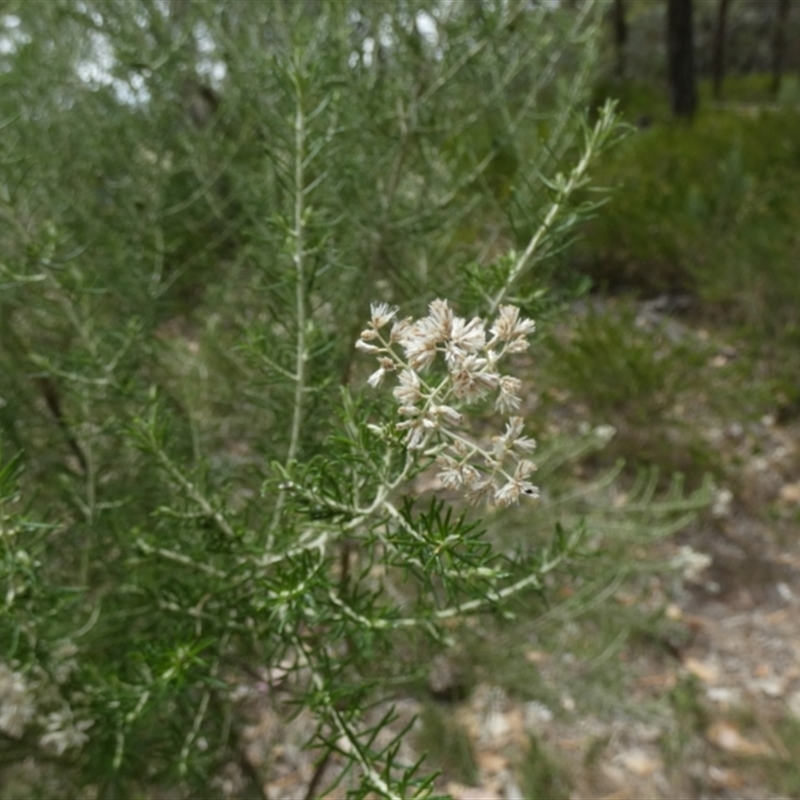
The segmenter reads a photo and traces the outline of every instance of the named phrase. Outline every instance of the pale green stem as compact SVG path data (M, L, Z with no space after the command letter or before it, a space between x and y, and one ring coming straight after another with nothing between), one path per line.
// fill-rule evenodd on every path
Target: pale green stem
M135 543L140 550L147 555L156 555L166 560L174 562L203 572L214 577L223 578L227 578L227 573L216 569L207 564L195 561L189 557L180 553L163 548L155 547L142 540L144 539L138 538Z
M565 180L562 175L557 176L551 188L556 189L556 195L550 206L544 219L533 235L525 250L515 261L504 284L489 304L489 315L494 314L507 295L511 287L530 265L532 260L550 232L555 221L564 210L571 195L586 182L589 167L595 157L612 131L616 122L613 102L608 102L601 110L599 119L587 136L582 157Z
M296 347L295 370L293 377L295 385L294 402L289 445L285 465L288 470L296 459L299 448L301 430L303 419L303 403L305 390L307 354L306 329L305 270L304 252L305 242L304 170L306 133L302 89L298 76L295 73L296 110L295 117L294 222L292 233L294 253L293 260L295 269L296 337ZM267 545L271 545L274 533L279 526L285 501L285 494L281 493L277 500L268 536ZM294 68L299 71L299 64Z
M197 738L208 708L211 695L211 690L207 689L203 694L190 731L186 738L180 755L179 764L179 774L184 777L188 770L188 762L190 751ZM210 673L210 678L216 681L219 670L220 660L219 655L214 663ZM230 636L226 633L223 637L219 647L219 654L225 653Z
M582 157L564 184L560 187L556 197L550 206L544 219L535 232L524 251L514 263L504 284L491 301L489 307L489 316L493 316L513 285L525 270L550 231L555 221L563 210L569 197L582 184L594 155L597 136L599 131L596 127L585 149Z
M389 785L375 769L368 754L364 752L357 737L333 702L328 700L329 694L325 681L314 668L311 657L302 641L296 639L296 645L303 661L311 674L311 679L320 697L326 697L325 705L339 736L336 744L346 756L359 766L371 785L385 797L391 800L404 800L401 796L393 791Z
M183 489L187 496L198 505L206 517L213 520L221 531L230 538L236 538L236 532L221 512L214 508L201 491L183 474L162 449L153 442L151 436L151 443L155 445L154 450L159 461L165 469Z
M191 749L197 738L201 726L206 714L211 694L210 690L206 690L202 697L191 729L184 742L179 759L179 774L184 778L188 770L188 761ZM216 677L216 668L212 673L212 677Z
M126 729L136 721L141 714L150 698L151 692L148 688L142 691L135 708L126 715L121 722L117 730L115 753L113 759L112 766L115 771L120 768L122 761L125 747Z
M395 521L401 527L413 538L421 544L427 544L426 540L400 513L390 502L385 502L384 506L385 510ZM403 555L406 563L415 566L425 573L429 568L419 559L404 553L378 533L378 537L386 550ZM464 573L457 570L444 570L442 574L451 579L456 579L465 577ZM483 571L483 567L471 573L473 576L490 577L492 573ZM380 619L370 625L375 628L392 627ZM458 539L452 535L446 543L454 543ZM436 556L440 553L442 548L441 543L436 552Z
M541 588L545 576L564 563L568 554L556 554L534 572L503 588L488 592L486 596L437 610L428 618L407 617L389 620L383 619L368 620L347 606L339 597L333 602L352 619L372 629L383 630L422 627L428 626L434 621L449 619L465 614L474 613L489 609L491 605L503 601L531 587Z
M305 301L304 251L305 236L304 215L304 179L305 119L300 88L297 84L297 107L295 121L295 171L294 246L297 328L295 383L295 398L290 441L287 457L287 464L295 460L299 446L303 410L302 406L305 381L305 368L307 359L305 333L306 314Z
M87 437L82 441L80 446L84 455L86 466L85 480L86 484L86 512L88 525L93 528L96 512L96 467L91 437ZM80 574L81 584L87 584L90 565L90 547L86 546L82 548ZM88 399L84 398L82 405L83 409L84 419L91 419L89 410L90 406Z

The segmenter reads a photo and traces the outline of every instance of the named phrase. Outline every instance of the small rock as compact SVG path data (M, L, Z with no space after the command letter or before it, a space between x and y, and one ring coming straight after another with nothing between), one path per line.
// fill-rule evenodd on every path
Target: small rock
M768 756L772 754L771 748L763 742L755 742L744 737L734 725L725 721L718 721L707 730L706 737L709 742L720 749L741 756Z
M717 665L707 662L703 662L692 657L687 657L684 662L684 666L689 672L698 678L704 683L709 684L714 684L718 681L719 675L719 669Z
M726 707L737 705L741 702L741 694L738 689L727 687L710 687L705 694L709 701L710 701Z
M782 696L784 692L783 682L777 678L767 678L769 679L758 680L753 683L753 688L770 697L776 698Z
M499 794L483 787L467 787L452 782L447 784L446 790L454 800L502 800Z
M784 601L788 602L792 602L795 598L794 592L792 590L787 584L783 582L779 582L776 587L778 593Z
M711 765L708 769L708 778L713 785L732 790L739 789L743 784L741 776L733 770L729 769L721 768Z
M788 505L795 505L800 504L800 482L796 482L798 483L786 484L780 488L779 497L782 502Z
M525 704L525 723L527 728L535 730L539 730L553 720L553 713L545 704L535 701L531 701Z
M475 757L476 762L482 774L494 775L508 769L509 765L509 761L507 757L497 752L489 750L482 750L477 753Z
M652 774L663 766L660 759L647 753L643 749L635 748L618 754L614 760L621 764L627 771L639 777L646 777Z
M715 491L713 497L713 502L711 512L713 517L718 519L730 516L731 512L731 506L733 499L733 494L728 488L722 488Z

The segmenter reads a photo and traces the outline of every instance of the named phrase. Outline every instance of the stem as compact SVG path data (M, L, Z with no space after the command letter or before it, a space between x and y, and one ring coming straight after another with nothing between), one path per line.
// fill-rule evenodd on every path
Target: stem
M293 379L295 383L294 402L289 446L285 466L288 470L296 459L299 448L301 428L303 419L303 402L305 390L307 353L306 334L305 270L304 252L305 240L304 169L306 133L302 83L299 75L300 63L294 65L293 80L296 104L295 122L294 185L295 194L293 227L291 233L293 240L293 261L295 270L296 337L295 369ZM285 494L281 493L278 497L268 535L267 544L271 546L274 534L279 526L285 501Z
M166 560L201 571L213 577L222 578L228 578L227 573L216 569L210 565L198 562L183 554L163 548L155 547L151 545L139 537L135 543L145 555L156 555Z
M494 315L500 304L504 301L512 286L527 268L552 228L556 220L566 207L568 200L575 190L584 185L588 169L601 144L614 127L613 107L606 105L601 112L600 118L587 136L583 155L566 180L561 179L555 186L556 195L549 207L544 219L534 233L525 250L515 261L504 284L489 303L489 316Z
M211 503L204 495L180 470L151 436L150 443L157 458L163 467L181 487L189 498L199 506L206 518L214 521L221 532L231 539L236 539L236 532L221 512L215 509Z
M294 408L289 449L287 456L287 465L296 459L298 449L302 419L302 408L305 380L305 367L307 358L305 334L306 310L305 306L304 261L304 207L303 198L304 174L305 118L303 110L301 87L296 79L297 103L295 122L295 187L294 228L292 232L295 241L293 258L295 267L297 328Z
M305 645L301 640L297 639L295 643L302 660L311 673L311 680L323 703L335 730L338 734L337 747L353 763L358 765L369 784L387 800L403 800L402 796L394 792L389 784L385 781L374 767L369 753L364 750L356 735L335 705L329 698L329 691L324 679L314 668L313 661Z
M304 800L312 800L317 794L317 790L321 781L323 774L329 763L333 751L329 747L318 761L310 782L309 783L306 792L304 796Z

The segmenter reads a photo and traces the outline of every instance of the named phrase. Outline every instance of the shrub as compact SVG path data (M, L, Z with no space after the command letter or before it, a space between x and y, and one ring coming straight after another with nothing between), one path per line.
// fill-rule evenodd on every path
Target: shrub
M449 621L462 615L500 612L509 596L543 589L543 579L579 555L587 526L559 523L523 552L498 551L478 518L439 499L419 500L411 482L436 465L441 483L502 507L536 494L520 408L523 385L497 361L522 350L531 306L545 301L531 268L560 247L589 206L574 200L596 159L618 134L610 105L589 128L579 113L596 50L597 6L589 2L576 13L504 2L446 6L331 3L125 4L54 2L2 18L12 45L3 51L3 217L2 365L7 381L0 419L5 446L20 453L19 494L38 514L9 511L2 540L6 587L0 688L18 713L2 720L6 759L52 758L59 787L106 797L139 795L173 784L186 794L204 791L233 763L258 792L265 779L245 756L243 696L259 695L283 722L300 709L315 720L307 742L320 752L308 795L343 782L352 797L430 795L433 780L401 751L405 729L383 701L417 641L446 641ZM385 395L362 391L369 374L354 345L380 356L379 374L399 373L400 418ZM490 433L463 427L485 393L509 419ZM390 332L395 303L418 320ZM666 510L673 518L702 501L695 498ZM493 121L502 119L503 141L493 139ZM423 369L443 349L439 371Z
M605 206L589 226L577 258L602 287L628 286L649 295L666 291L691 291L732 318L764 334L794 337L796 329L795 309L798 301L795 267L798 252L797 213L800 184L796 177L800 155L794 134L797 123L797 112L749 109L702 112L692 128L664 123L639 131L605 160L598 176L602 182L619 187L614 203Z

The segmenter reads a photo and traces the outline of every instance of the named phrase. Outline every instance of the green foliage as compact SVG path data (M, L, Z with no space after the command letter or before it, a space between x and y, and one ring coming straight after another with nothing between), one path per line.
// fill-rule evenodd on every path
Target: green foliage
M765 770L770 787L774 792L790 797L800 793L800 767L797 762L790 754L797 752L800 742L800 721L793 715L787 714L778 723L776 732L783 746L783 753L784 757L777 759L778 763L765 763Z
M432 763L443 770L454 779L466 785L475 785L477 781L477 766L469 737L457 720L453 719L449 708L429 704L423 709L419 719L420 728L416 736L418 746L421 752L427 753Z
M660 743L666 764L671 767L680 769L686 748L692 740L695 734L704 732L708 725L708 714L702 702L699 682L693 675L681 679L670 691L669 698L675 720L675 727L673 731L663 737Z
M629 306L607 313L599 312L589 305L585 315L573 323L564 341L554 340L549 344L552 355L550 366L556 385L571 391L586 403L597 421L617 422L624 419L635 425L642 425L667 413L689 383L692 368L698 366L704 354L692 350L688 343L673 343L664 329L648 329L644 320L638 322L635 309Z
M538 799L551 798L555 800L566 800L570 795L568 783L565 776L544 750L535 737L531 735L521 768L522 782L522 788L525 797Z
M0 52L0 217L0 370L7 376L0 404L0 440L19 460L1 473L4 601L0 689L22 716L3 725L3 760L53 759L59 784L104 797L148 795L159 788L197 797L230 765L248 763L240 735L246 713L235 690L267 677L269 701L284 722L301 707L312 712L316 726L305 743L319 751L318 793L341 785L350 797L427 797L434 789L424 767L400 755L407 731L390 710L370 717L405 669L396 653L449 640L449 622L463 615L506 614L510 598L544 591L560 570L572 569L587 556L588 510L565 493L537 522L537 538L522 546L489 529L499 511L481 521L440 500L415 497L436 452L409 448L392 410L382 399L364 399L354 345L375 301L403 303L404 312L419 313L434 296L450 295L467 312L493 318L506 302L545 307L544 259L558 252L597 204L588 192L590 168L620 133L611 104L589 125L581 114L597 54L598 5L589 1L574 12L520 3L454 4L433 14L427 4L283 3L77 3L60 0L41 5L8 3L0 18L11 45ZM674 520L703 501L680 494L652 514ZM543 477L568 460L569 443L553 442L542 456ZM436 25L437 41L423 34L422 13ZM648 495L635 526L650 518ZM250 764L254 786L269 779Z
M754 106L701 112L692 128L663 123L641 130L605 160L598 179L619 188L616 198L590 225L580 256L600 284L613 288L626 285L648 292L691 290L756 331L784 337L796 337L797 282L794 278L797 258L798 201L800 185L796 177L800 154L796 140L797 114L795 110L760 110Z
M674 320L631 303L596 299L579 308L568 329L547 339L545 372L552 403L560 403L564 390L573 401L579 403L592 423L613 425L616 433L604 459L624 458L636 467L659 467L667 472L680 471L689 477L693 485L699 485L706 473L718 467L713 454L694 434L686 418L686 408L692 397L713 393L708 378L702 373L710 357L708 346ZM727 402L729 398L720 398L717 404Z

